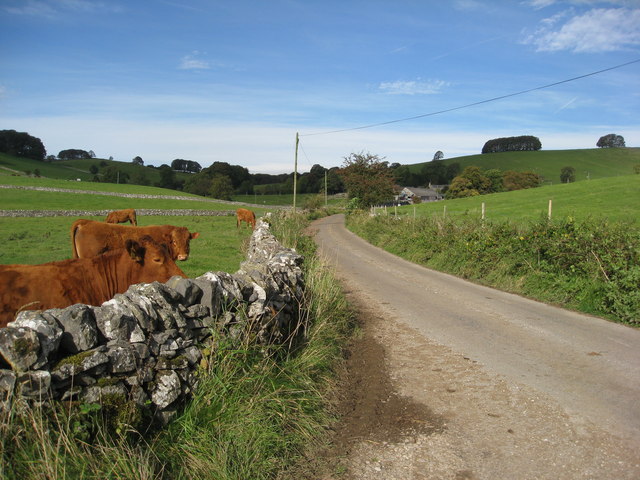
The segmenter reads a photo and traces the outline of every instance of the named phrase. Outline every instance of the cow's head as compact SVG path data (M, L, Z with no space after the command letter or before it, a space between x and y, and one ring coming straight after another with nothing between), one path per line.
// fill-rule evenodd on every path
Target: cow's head
M188 259L190 251L190 240L200 237L198 232L190 233L186 227L174 227L171 231L169 242L171 243L168 246L172 254L173 258L180 261L184 261Z
M165 245L156 243L150 236L144 236L139 241L131 240L127 240L125 247L129 255L139 266L139 277L135 279L139 283L150 283L154 281L165 282L176 275L187 278L183 271L177 266L168 249Z

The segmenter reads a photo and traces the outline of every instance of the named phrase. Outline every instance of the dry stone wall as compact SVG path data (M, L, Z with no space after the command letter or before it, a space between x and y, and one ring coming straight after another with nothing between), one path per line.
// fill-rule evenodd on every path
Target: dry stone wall
M236 273L208 272L192 280L174 276L166 283L137 284L100 306L74 305L67 308L42 311L22 311L6 328L0 329L0 393L5 409L11 400L22 399L31 402L47 402L54 400L99 403L107 397L133 403L141 409L150 409L158 422L169 422L198 385L197 369L203 357L203 348L215 348L214 337L222 334L232 341L271 344L287 342L302 329L300 311L304 289L304 280L301 268L303 258L293 250L284 248L271 233L267 222L260 220L251 238L246 259Z

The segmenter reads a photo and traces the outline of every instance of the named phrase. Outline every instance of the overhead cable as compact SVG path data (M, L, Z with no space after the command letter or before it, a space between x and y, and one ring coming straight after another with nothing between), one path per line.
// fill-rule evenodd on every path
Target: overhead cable
M624 67L636 63L640 62L640 58L632 61L589 73L537 87L488 99L464 105L442 110L414 116L372 124L336 130L306 134L300 134L300 137L309 136L325 135L343 132L359 130L403 122L450 112L504 99L548 88L581 79Z

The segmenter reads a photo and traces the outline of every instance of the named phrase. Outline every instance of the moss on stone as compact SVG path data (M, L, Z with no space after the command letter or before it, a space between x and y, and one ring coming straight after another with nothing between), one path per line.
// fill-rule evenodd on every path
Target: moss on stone
M82 362L87 358L93 355L94 351L84 351L86 352L81 352L77 354L66 357L62 359L56 364L54 368L57 369L62 367L66 365L71 365L79 367L82 366Z

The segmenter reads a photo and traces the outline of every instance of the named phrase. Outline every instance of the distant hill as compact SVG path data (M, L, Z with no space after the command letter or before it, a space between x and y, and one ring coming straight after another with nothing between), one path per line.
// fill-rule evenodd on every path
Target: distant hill
M634 166L640 165L640 148L597 148L595 149L557 150L548 150L483 154L458 157L438 161L447 165L453 163L460 163L461 170L470 165L477 166L483 169L491 169L523 171L532 171L543 176L545 185L560 183L560 172L563 167L570 166L576 170L576 181L580 181L624 175L634 174ZM429 162L407 165L412 172L419 172Z
M101 171L108 166L116 166L120 172L127 173L132 180L137 175L144 175L152 186L160 180L160 174L157 168L138 165L131 162L122 162L98 158L88 159L64 160L48 162L12 156L0 152L0 175L24 175L28 172L33 175L37 169L41 176L54 179L71 180L80 179L84 181L92 181L95 175L89 170L93 164ZM188 178L192 174L181 172L176 172L176 179L181 180Z

